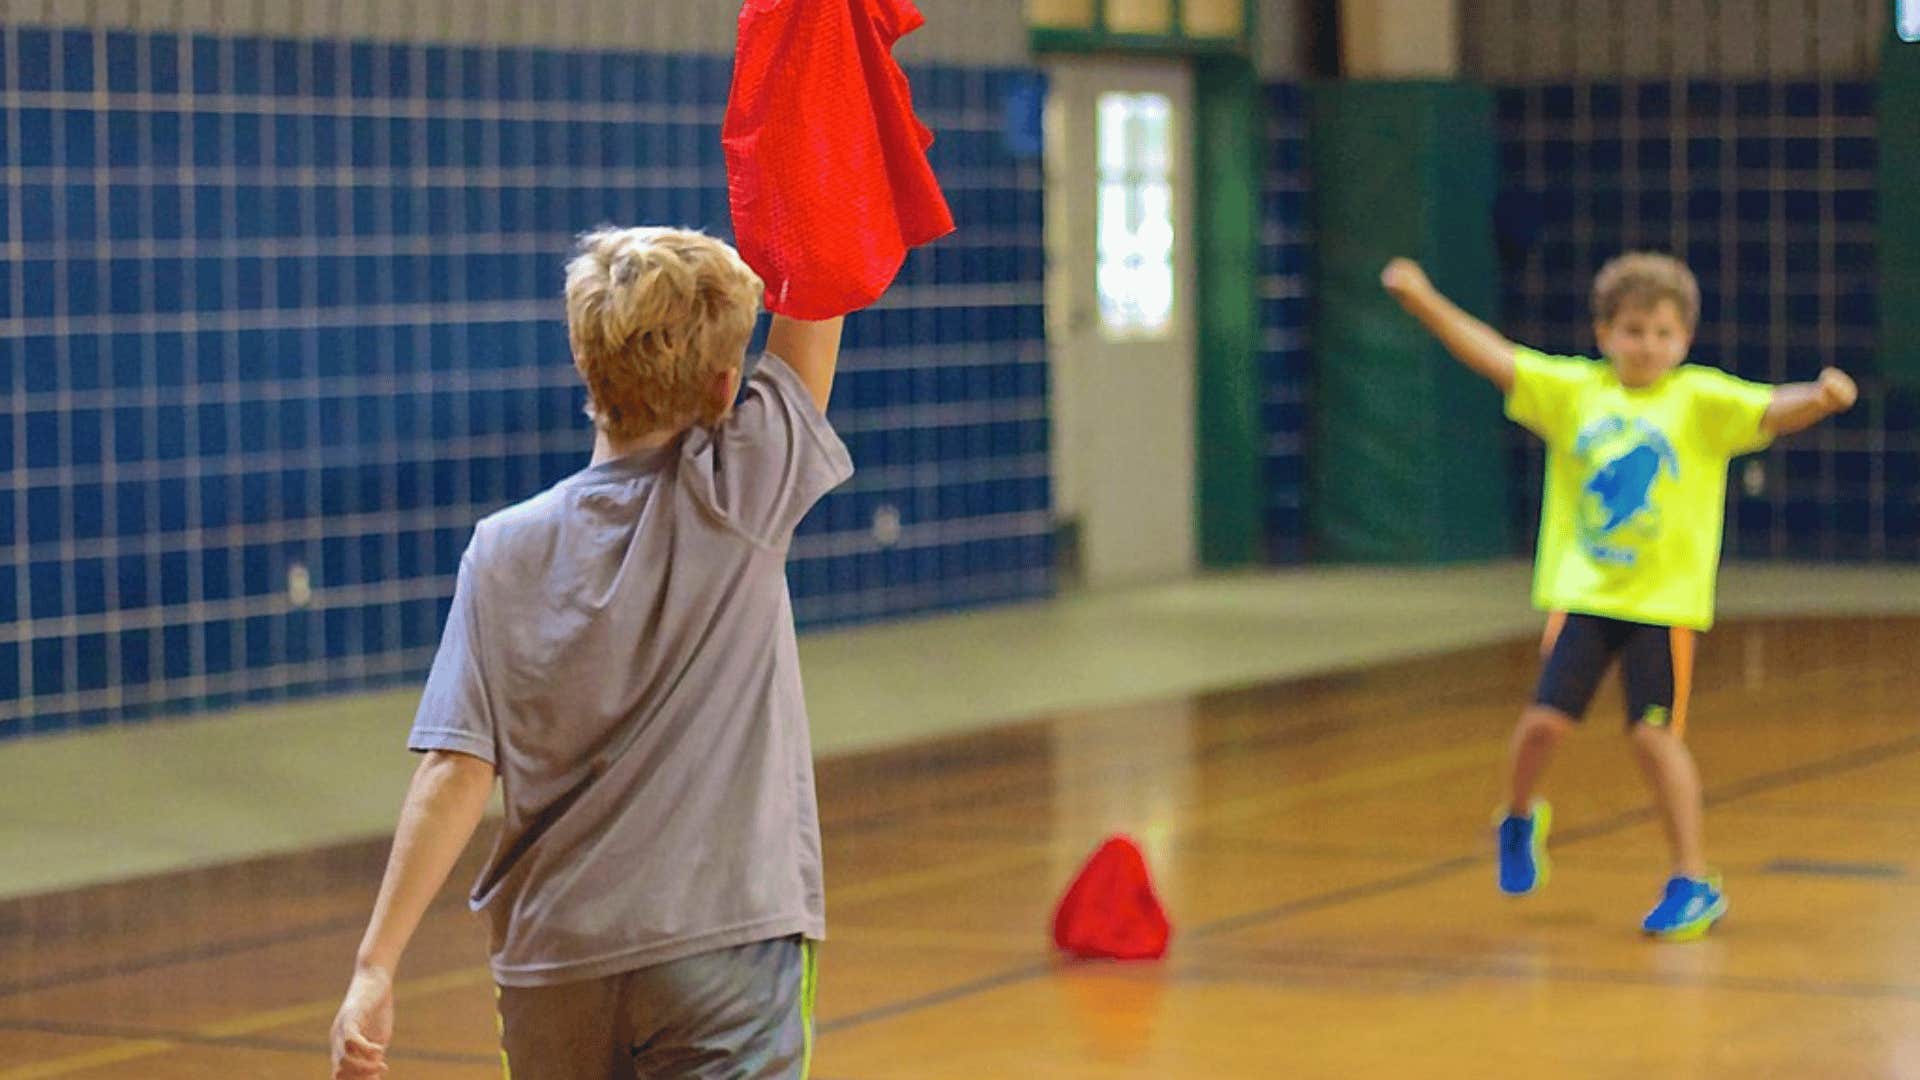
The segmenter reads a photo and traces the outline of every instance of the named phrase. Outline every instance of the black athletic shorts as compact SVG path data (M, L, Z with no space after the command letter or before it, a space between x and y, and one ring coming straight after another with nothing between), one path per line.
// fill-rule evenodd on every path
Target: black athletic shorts
M1592 615L1555 613L1550 619L1543 647L1545 661L1533 702L1550 707L1575 720L1582 719L1603 676L1617 657L1626 700L1628 725L1640 723L1670 727L1677 734L1684 734L1693 663L1694 633L1688 629L1624 621Z

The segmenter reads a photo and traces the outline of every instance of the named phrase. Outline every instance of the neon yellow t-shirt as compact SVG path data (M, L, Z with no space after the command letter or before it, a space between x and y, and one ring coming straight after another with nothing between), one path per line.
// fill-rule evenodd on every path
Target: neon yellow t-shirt
M1548 449L1533 594L1536 607L1703 630L1713 622L1714 591L1723 533L1728 462L1732 457L1763 448L1772 440L1759 428L1773 389L1711 368L1682 364L1649 388L1624 387L1609 363L1585 358L1553 357L1522 348L1516 352L1514 385L1506 400L1506 415L1541 436Z

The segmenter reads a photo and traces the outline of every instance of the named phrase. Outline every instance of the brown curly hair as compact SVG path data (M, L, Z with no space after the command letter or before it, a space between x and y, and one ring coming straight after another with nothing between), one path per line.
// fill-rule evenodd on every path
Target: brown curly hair
M606 227L583 235L566 273L566 307L573 358L589 392L588 415L613 439L625 441L694 424L713 426L726 414L727 404L714 401L713 378L740 367L757 317L764 284L728 244L692 230Z
M1643 309L1654 306L1662 299L1675 302L1686 327L1691 330L1696 326L1701 304L1699 287L1695 276L1685 264L1670 255L1652 252L1628 252L1606 262L1595 278L1592 296L1592 315L1598 322L1608 323L1625 308Z

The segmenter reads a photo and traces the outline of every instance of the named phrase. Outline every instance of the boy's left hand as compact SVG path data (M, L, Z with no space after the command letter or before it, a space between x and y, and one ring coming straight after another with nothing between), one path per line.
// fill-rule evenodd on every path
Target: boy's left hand
M1857 388L1855 382L1845 373L1837 368L1827 367L1820 374L1818 381L1822 401L1831 414L1843 412L1852 407L1857 399Z
M333 1025L330 1038L333 1080L373 1080L387 1076L389 1069L384 1049L392 1037L394 1022L394 1001L390 974L379 970L356 971Z

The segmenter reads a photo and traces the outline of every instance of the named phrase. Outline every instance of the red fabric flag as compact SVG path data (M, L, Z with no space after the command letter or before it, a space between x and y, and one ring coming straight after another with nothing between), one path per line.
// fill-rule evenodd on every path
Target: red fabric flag
M913 113L909 82L891 54L893 44L925 22L911 0L747 0L741 12L732 86L722 131L736 244L744 260L764 279L769 310L804 319L825 319L859 309L879 298L896 276L908 250L953 231L952 217L925 154L934 137Z
M1054 940L1057 947L1079 958L1154 959L1164 956L1173 929L1153 889L1143 854L1129 837L1117 836L1108 839L1090 858L1062 898L1054 919Z

